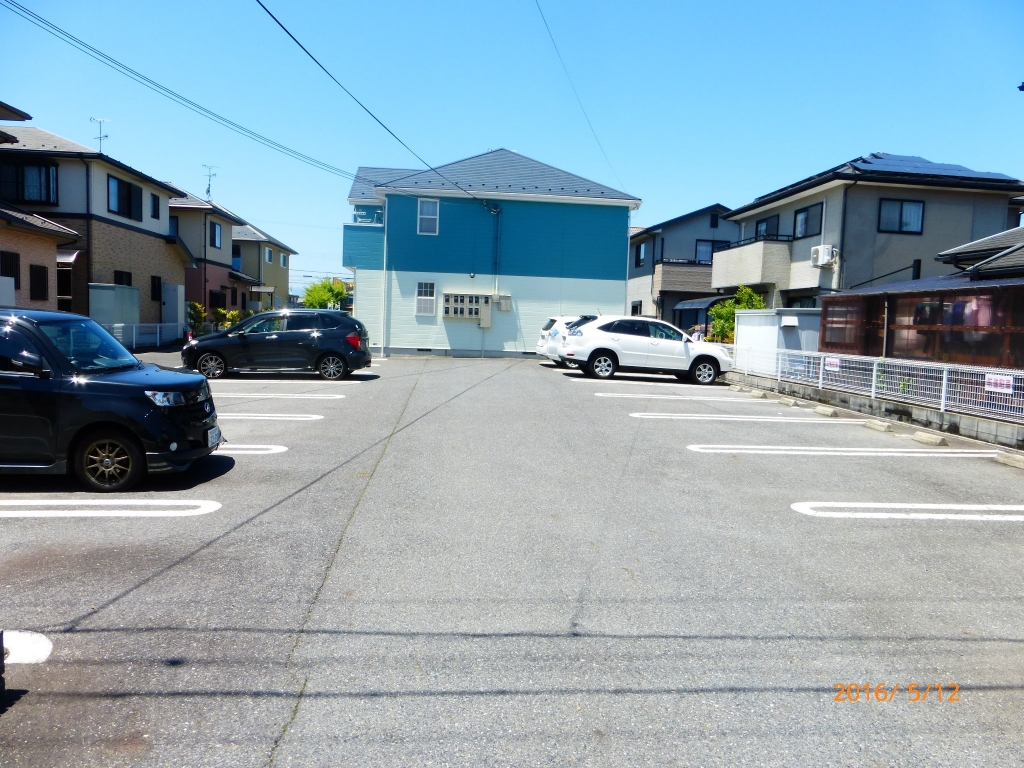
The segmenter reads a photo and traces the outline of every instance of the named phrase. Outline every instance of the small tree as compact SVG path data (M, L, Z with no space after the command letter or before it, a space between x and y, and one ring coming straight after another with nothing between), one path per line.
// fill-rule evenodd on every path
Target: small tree
M202 325L206 319L206 309L201 303L195 302L188 302L186 307L187 311L187 324L194 335L199 335Z
M345 284L339 281L336 283L328 277L318 282L307 286L304 292L304 304L307 308L318 309L340 309L347 298L348 294Z
M735 297L715 305L709 310L711 321L710 333L707 335L709 340L724 343L733 343L735 335L735 313L737 309L765 309L766 305L761 297L751 289L741 285L737 290Z
M219 308L214 308L211 312L214 324L214 329L218 330L227 324L227 319L228 313L225 309Z

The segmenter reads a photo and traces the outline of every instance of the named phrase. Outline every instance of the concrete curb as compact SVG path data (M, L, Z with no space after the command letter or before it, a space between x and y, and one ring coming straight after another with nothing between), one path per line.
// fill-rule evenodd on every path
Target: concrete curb
M827 406L818 406L814 408L814 412L820 415L828 417L837 417L838 413L837 409Z
M767 393L761 390L754 389L750 391L750 397L758 399L763 399L767 398Z
M995 458L996 462L1017 468L1024 469L1024 455L999 452Z
M865 422L864 426L871 429L881 432L894 432L894 429L892 425L886 422L878 420L870 420Z
M945 438L939 435L919 431L915 432L912 439L917 442L924 444L938 446L947 446L948 442Z
M780 405L792 407L798 406L798 401L790 397L783 396L779 398L778 402Z

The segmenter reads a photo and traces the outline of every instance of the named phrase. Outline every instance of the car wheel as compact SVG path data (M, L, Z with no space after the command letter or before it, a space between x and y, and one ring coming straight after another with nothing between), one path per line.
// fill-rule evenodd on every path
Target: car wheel
M117 430L99 430L89 434L82 440L74 458L74 469L81 482L92 491L103 492L114 492L128 490L140 480L145 472L144 456L134 439Z
M329 380L336 380L346 377L349 373L348 367L345 361L339 355L329 354L321 358L317 367L319 375L323 378Z
M599 379L605 379L610 378L614 375L616 368L616 362L614 358L611 354L604 352L600 352L591 359L588 364L589 371L592 376Z
M226 364L224 358L217 354L213 353L206 353L201 356L197 362L197 370L209 379L214 379L224 377L226 370Z
M697 360L690 370L690 375L694 382L701 385L709 385L714 383L719 373L719 369L717 363L708 358L702 358Z

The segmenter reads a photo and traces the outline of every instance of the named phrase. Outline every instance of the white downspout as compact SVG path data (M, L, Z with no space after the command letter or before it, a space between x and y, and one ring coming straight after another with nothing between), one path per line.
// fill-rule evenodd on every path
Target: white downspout
M387 243L388 215L388 201L385 195L384 204L384 239L382 281L382 317L381 340L381 358L386 357L385 352L387 345L387 295L388 291L387 268Z

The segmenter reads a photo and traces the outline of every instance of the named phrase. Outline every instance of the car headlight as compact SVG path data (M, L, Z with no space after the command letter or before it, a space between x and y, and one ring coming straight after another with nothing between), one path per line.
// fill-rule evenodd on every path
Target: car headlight
M145 393L157 406L164 407L183 405L185 404L185 398L182 392L172 392L146 391Z

